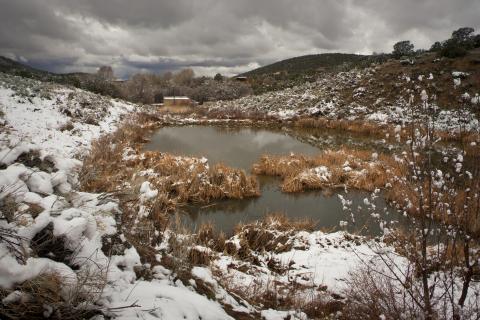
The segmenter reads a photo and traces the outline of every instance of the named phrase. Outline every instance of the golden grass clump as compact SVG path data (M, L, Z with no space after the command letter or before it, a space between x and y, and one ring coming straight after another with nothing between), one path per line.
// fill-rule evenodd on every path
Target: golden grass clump
M361 190L372 191L376 188L383 188L387 183L389 178L389 174L398 173L403 170L400 164L395 161L391 156L374 154L364 150L356 150L344 148L339 150L328 150L323 152L316 156L310 157L302 155L276 156L265 155L253 167L253 172L257 174L281 176L283 178L282 191L291 193L317 189L348 187Z
M258 181L253 177L248 175L242 170L236 169L220 164L210 167L207 162L197 158L181 157L171 155L158 152L146 152L140 161L143 168L150 168L158 175L154 178L149 178L153 185L162 193L168 194L170 197L175 198L178 203L207 203L213 200L229 198L230 199L242 199L248 197L255 197L260 195Z

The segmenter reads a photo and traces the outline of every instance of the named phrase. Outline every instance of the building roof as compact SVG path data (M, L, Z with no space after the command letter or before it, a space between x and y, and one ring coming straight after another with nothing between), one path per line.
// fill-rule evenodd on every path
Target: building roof
M190 98L185 96L178 96L172 97L174 96L170 96L162 98L165 100L190 100Z

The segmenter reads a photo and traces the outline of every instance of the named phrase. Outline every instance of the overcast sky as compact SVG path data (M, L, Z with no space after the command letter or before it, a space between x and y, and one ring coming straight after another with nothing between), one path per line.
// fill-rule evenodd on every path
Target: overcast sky
M56 72L88 71L93 72L101 65L112 65L117 76L124 77L136 72L162 72L190 66L199 74L211 75L217 72L228 75L232 75L285 58L314 53L333 52L363 53L380 52L390 52L394 42L406 39L411 40L417 48L429 48L434 41L447 39L453 30L463 26L470 26L480 31L480 0L169 0L0 0L0 54L45 69Z

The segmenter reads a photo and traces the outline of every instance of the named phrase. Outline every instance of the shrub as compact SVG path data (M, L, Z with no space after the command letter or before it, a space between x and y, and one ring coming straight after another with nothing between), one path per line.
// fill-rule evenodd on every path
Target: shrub
M450 39L445 42L441 50L440 51L440 55L444 57L453 58L462 57L466 55L467 54L467 50L463 45L462 43L456 40L452 39Z

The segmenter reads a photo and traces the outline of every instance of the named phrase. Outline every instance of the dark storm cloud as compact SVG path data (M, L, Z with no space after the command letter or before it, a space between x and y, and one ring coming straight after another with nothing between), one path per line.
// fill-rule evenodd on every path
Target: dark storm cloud
M231 74L280 59L306 54L331 51L368 53L374 51L390 51L393 43L399 40L410 39L419 47L427 47L435 41L447 38L454 29L463 26L471 26L479 30L480 1L474 0L290 0L100 0L0 0L0 54L28 60L37 66L42 66L54 71L94 71L98 65L111 64L120 76L140 71L150 71L161 72L191 66L199 73L213 73L219 71Z

